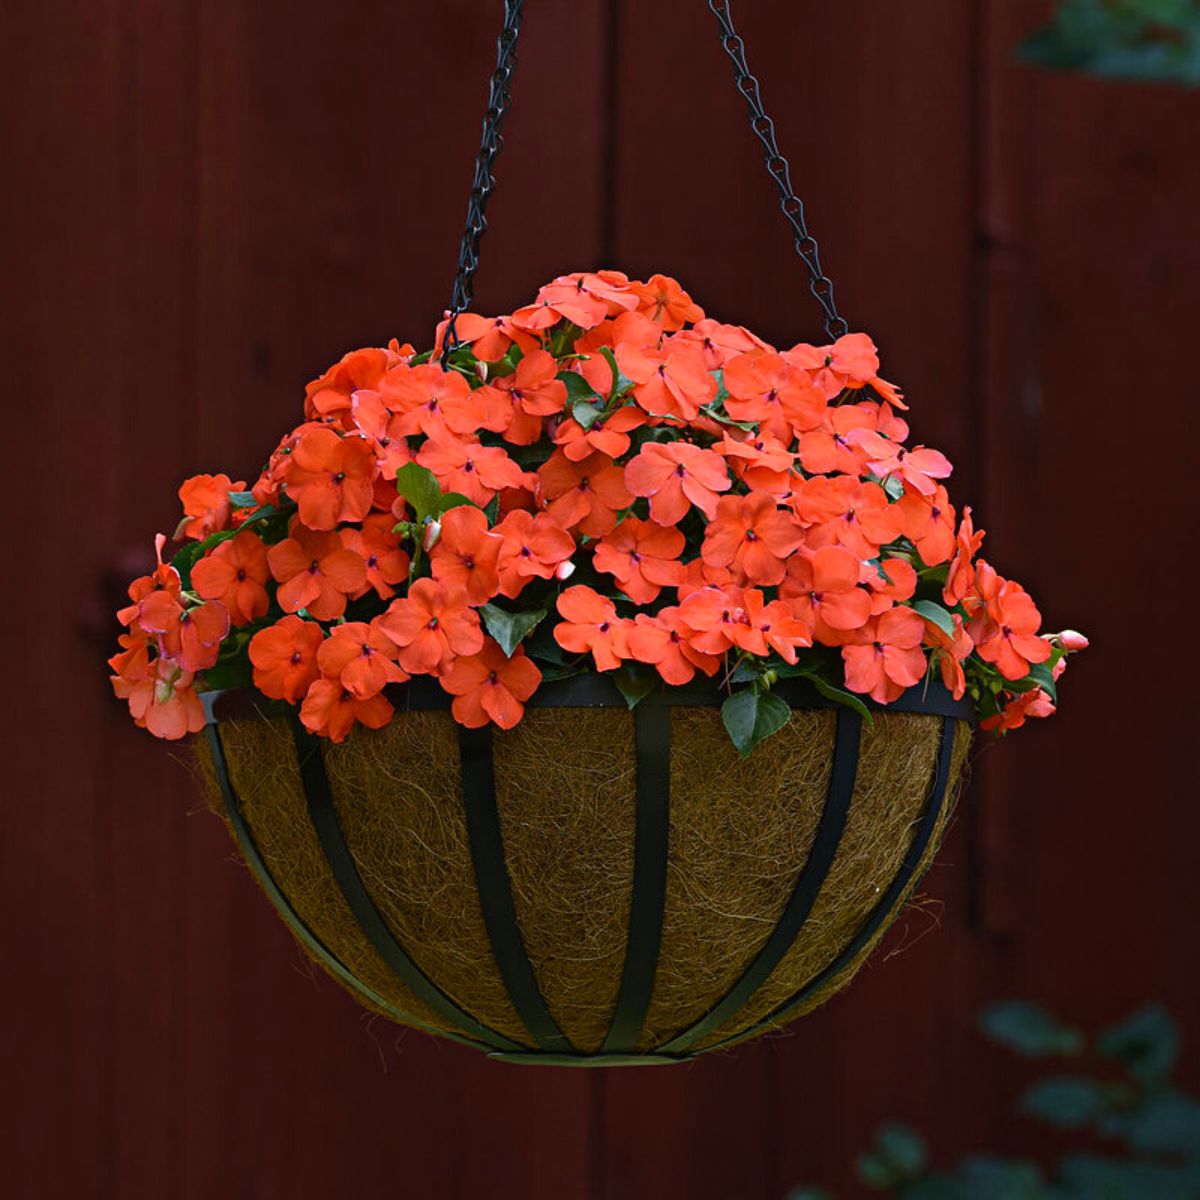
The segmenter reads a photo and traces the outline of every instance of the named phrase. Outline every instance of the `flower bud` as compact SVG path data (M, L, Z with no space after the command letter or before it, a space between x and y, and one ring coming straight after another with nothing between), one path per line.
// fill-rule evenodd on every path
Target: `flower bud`
M437 520L429 520L426 525L423 541L423 547L426 552L430 552L440 536L441 522Z
M1073 652L1085 649L1090 645L1087 637L1078 631L1067 629L1058 634L1053 636L1053 640L1064 649L1069 652Z
M555 578L560 581L564 581L570 577L575 571L575 564L569 559L559 563L555 570Z

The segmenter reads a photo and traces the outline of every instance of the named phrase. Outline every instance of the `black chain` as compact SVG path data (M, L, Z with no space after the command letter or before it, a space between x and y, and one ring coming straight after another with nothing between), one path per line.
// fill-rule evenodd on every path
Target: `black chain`
M488 104L483 123L483 136L477 157L442 352L443 367L457 342L457 317L470 306L473 295L473 278L479 264L479 244L487 227L486 204L495 186L494 163L504 143L499 130L511 101L511 79L517 63L516 46L523 19L524 0L505 0L503 29L498 40L496 65L490 80ZM751 128L766 152L765 164L778 189L781 209L793 230L795 250L808 270L811 292L825 313L824 331L831 341L848 332L847 322L837 313L832 282L822 271L818 243L807 231L804 206L793 190L788 162L778 150L773 122L763 109L758 82L748 69L743 42L733 25L729 0L708 0L708 7L717 19L723 48L733 63L736 87L745 99L751 116Z
M486 205L496 183L492 168L504 144L500 128L511 101L511 79L517 63L516 46L523 19L524 0L505 0L503 29L498 40L496 65L490 79L488 102L483 123L483 134L475 165L466 221L462 237L447 326L444 337L442 363L445 368L451 350L458 344L456 323L459 315L469 307L473 296L473 278L478 267L480 241L487 228Z
M776 183L780 196L780 206L794 233L794 248L808 270L811 291L825 313L824 331L831 341L848 332L847 322L837 313L832 282L823 272L820 261L818 243L809 233L805 221L804 205L794 193L791 181L789 164L777 148L773 121L764 110L757 80L748 69L744 44L733 25L729 0L708 0L708 6L718 21L723 47L733 64L736 87L745 99L751 116L751 128L765 149L767 170Z

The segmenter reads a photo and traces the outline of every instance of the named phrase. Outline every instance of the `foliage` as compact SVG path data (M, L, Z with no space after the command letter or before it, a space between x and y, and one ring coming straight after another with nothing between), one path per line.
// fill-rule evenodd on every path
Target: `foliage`
M1018 1101L1018 1111L1037 1122L1082 1138L1084 1143L1048 1165L1020 1158L976 1154L945 1170L932 1167L923 1139L905 1126L887 1125L877 1131L873 1144L857 1161L858 1176L868 1187L908 1200L1196 1200L1200 1195L1200 1102L1172 1085L1171 1076L1180 1050L1177 1027L1158 1006L1148 1007L1090 1039L1033 1004L1015 1001L993 1006L982 1015L981 1030L994 1041L1027 1058L1064 1064L1027 1088ZM825 1192L800 1188L788 1200L830 1200Z
M1200 0L1059 0L1051 23L1028 39L1018 53L1023 61L1053 69L1085 71L1103 77L1173 83L1191 86L1200 85Z
M791 696L812 692L864 715L935 678L958 698L969 693L985 727L1002 731L1055 711L1057 680L1082 635L1041 633L1041 615L1027 592L977 555L983 538L967 508L957 514L943 483L953 467L936 449L909 445L901 391L881 377L877 348L864 333L778 351L742 327L711 321L675 281L657 274L646 283L608 271L559 277L515 313L495 318L461 313L448 351L446 322L427 353L396 343L353 351L306 387L303 421L283 438L252 487L219 473L185 481L176 551L131 585L112 682L137 722L162 737L179 738L204 722L198 691L252 684L269 698L297 705L308 729L339 742L357 722L377 728L393 715L387 687L426 674L449 693L459 723L512 728L542 682L586 671L608 672L631 708L653 692L704 677L725 691L722 722L742 755L788 724Z

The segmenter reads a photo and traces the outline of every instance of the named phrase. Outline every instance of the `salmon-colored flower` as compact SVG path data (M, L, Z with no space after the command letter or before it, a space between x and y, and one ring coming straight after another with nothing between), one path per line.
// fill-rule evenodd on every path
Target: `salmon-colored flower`
M626 453L631 445L630 432L646 423L649 418L643 410L634 405L624 405L585 429L573 417L563 420L554 432L553 441L562 448L566 457L577 462L594 452L600 452L614 459Z
M524 480L524 472L500 447L491 447L463 439L431 437L423 446L417 456L418 463L428 468L437 478L442 490L462 494L482 509L501 489L520 487Z
M353 394L358 391L375 389L387 371L402 361L403 356L398 347L365 348L350 352L318 379L307 384L305 400L305 415L310 420L333 417L340 420L351 411ZM410 356L412 352L411 347L406 347Z
M363 558L366 573L365 582L350 598L357 599L373 588L379 599L389 599L395 594L396 586L408 578L411 558L402 547L394 530L395 521L392 515L386 512L373 514L364 519L360 528L349 527L340 531L344 547Z
M979 601L968 597L964 603L970 614L968 629L980 658L995 665L1005 679L1020 680L1028 674L1031 665L1043 662L1050 657L1052 648L1048 640L1037 635L1041 622L1041 615L1029 594L1016 582L1002 579L980 559L978 566Z
M889 610L852 635L854 642L842 646L846 687L852 691L867 694L881 704L890 703L920 681L925 674L926 662L921 646L925 630L925 622L913 609L897 607Z
M677 586L683 579L684 567L678 560L685 547L685 538L678 529L659 525L628 516L596 545L593 563L597 570L614 576L621 590L636 603L645 604L655 600L664 586Z
M919 576L910 562L900 557L888 557L878 560L877 566L875 561L862 563L860 580L868 585L872 598L872 614L878 615L892 607L894 603L911 598L915 593Z
M966 693L966 679L962 664L975 648L959 614L953 614L953 634L948 634L931 620L926 623L925 644L933 648L933 659L939 669L943 684L957 700Z
M187 479L177 491L185 516L175 535L201 540L213 533L232 527L233 508L229 492L245 490L245 481L234 482L225 474L200 474Z
M875 345L867 335L860 333L850 333L838 338L834 344L819 347L806 344L799 344L783 355L788 361L808 372L815 383L829 399L834 399L846 389L857 389L870 384L884 399L903 408L899 390L877 376L880 364Z
M980 729L1003 732L1021 727L1027 718L1044 718L1053 715L1056 710L1056 706L1045 691L1038 686L1027 691L1019 693L1011 698L1000 713L987 718L980 722Z
M594 453L579 461L572 461L559 449L550 458L538 471L539 484L550 513L559 524L567 529L575 529L588 537L602 537L613 529L616 523L616 512L632 506L634 498L626 487L625 475L606 454Z
M389 701L380 693L365 699L357 697L335 680L321 677L312 684L304 698L300 712L301 721L310 732L327 737L334 743L343 742L355 724L360 723L372 729L382 728L391 720L394 710Z
M395 662L396 645L379 626L380 617L370 622L348 622L336 625L317 651L317 664L323 676L337 682L356 699L365 700L377 695L387 684L403 682L409 677Z
M656 273L644 284L634 283L632 287L637 297L639 311L669 331L679 330L684 324L700 321L704 316L703 311L682 288L675 279Z
M500 593L509 598L516 598L532 578L552 579L559 566L570 559L576 548L575 540L549 512L535 514L518 509L509 512L493 531L503 542L497 565L500 577Z
M718 501L715 517L707 527L701 552L703 560L713 567L728 567L739 580L769 586L777 585L785 576L787 559L801 544L801 532L793 516L777 507L774 497L766 493L753 492L745 496L723 496Z
M810 527L807 540L812 548L840 543L861 559L875 558L882 546L896 540L904 528L904 518L897 505L891 505L882 486L847 476L812 478L798 485L790 502L803 525Z
M398 469L412 460L413 455L403 428L404 421L402 415L393 413L377 391L361 391L354 394L350 414L350 418L354 428L366 436L376 455L378 474L391 486Z
M327 621L336 619L344 613L347 596L357 594L364 586L368 577L362 556L345 547L342 537L336 532L317 532L294 522L291 536L269 548L267 558L272 575L280 585L277 594L278 603L285 612L294 613L305 610L318 620Z
M613 602L585 585L575 585L566 589L558 598L557 609L563 620L554 627L554 638L562 648L572 653L591 653L598 671L615 670L623 659L629 657L627 637L629 622L618 617Z
M385 405L400 418L396 428L405 435L424 434L432 438L444 438L448 435L473 435L481 428L503 428L504 414L489 407L486 398L473 391L464 376L456 371L444 370L434 361L415 366L401 365L388 372L377 389Z
M747 353L757 349L771 351L771 347L750 331L740 326L725 324L709 318L696 322L691 329L677 333L674 340L689 342L698 346L702 351L706 368L711 371L719 370L734 356Z
M232 623L236 626L244 625L266 614L270 604L265 585L269 577L266 548L261 538L251 531L243 531L217 545L213 550L193 564L191 571L191 586L202 599L220 601L228 611Z
M135 579L129 586L127 594L132 603L119 610L116 615L122 625L131 626L138 617L140 602L151 593L158 590L164 590L173 596L179 597L182 589L181 577L175 567L163 562L162 554L166 541L165 535L160 534L155 537L155 544L157 564L152 573Z
M256 687L268 697L295 703L305 694L311 684L320 674L316 660L318 650L325 638L320 625L293 615L286 615L272 625L256 633L250 640L248 652L253 669L253 680Z
M455 721L468 728L479 728L491 721L504 730L513 728L524 716L524 704L538 688L542 678L541 672L519 647L510 659L493 639L487 638L479 654L456 658L439 679L440 686L454 697L451 708Z
M537 304L550 307L561 316L585 331L598 325L607 317L638 308L640 296L628 286L596 274L583 272L559 277L539 290Z
M975 571L973 560L985 537L985 530L974 531L971 507L966 506L963 510L943 594L946 604L953 606L961 602L972 590L975 584Z
M706 654L719 655L734 647L745 649L749 653L763 655L767 653L765 641L751 629L743 603L741 589L710 586L690 592L678 605L678 620L680 628L686 631L687 640L693 648Z
M465 588L447 586L430 579L418 579L410 586L407 596L393 601L389 608L378 620L379 627L399 648L399 665L410 674L436 674L457 656L477 654L482 648L484 637L477 613L471 608Z
M458 314L455 323L455 341L458 346L469 346L476 358L482 362L495 362L504 357L514 340L508 331L506 317L490 318L468 311ZM440 361L446 330L449 322L448 317L438 323L432 357Z
M313 428L299 438L282 471L282 477L289 496L298 504L301 521L310 528L316 530L332 530L342 521L360 521L371 509L375 471L375 457L368 440L356 435L343 436L327 428Z
M497 594L500 588L498 560L505 541L502 537L489 531L487 518L483 511L473 507L461 506L449 510L442 516L440 532L430 554L431 571L435 579L444 585L465 588L471 605L481 605Z
M816 474L841 473L857 476L864 471L867 453L856 443L855 434L875 427L875 416L862 405L842 405L827 409L817 426L800 435L797 448L800 461L806 471Z
M734 576L728 568L711 566L705 563L702 558L697 557L685 564L684 575L676 590L678 599L683 600L693 592L709 586L720 588L735 586Z
M924 494L906 485L906 490L894 507L903 516L903 532L914 544L924 563L930 567L950 560L955 550L955 512L944 487L937 485L931 494Z
M202 729L206 723L203 708L193 686L194 675L170 659L161 656L150 661L146 640L136 635L126 634L119 637L123 650L108 661L116 673L111 678L115 696L127 701L135 723L161 739L176 740Z
M735 475L751 490L766 492L780 499L785 498L790 494L797 477L792 470L796 457L783 442L769 434L759 433L743 438L725 431L721 445L715 450L724 457Z
M215 600L188 607L166 590L155 590L140 602L136 625L142 631L155 637L162 656L176 662L186 672L195 673L214 666L220 653L220 644L230 629L230 617L225 605Z
M865 625L871 616L872 606L869 593L859 586L860 564L854 554L840 546L830 545L811 552L794 555L787 563L787 576L780 585L779 595L792 603L793 611L821 643L829 645L842 643L846 632L856 630Z
M679 607L665 607L653 616L639 612L627 632L628 655L636 661L653 665L665 682L672 685L680 685L690 681L698 669L711 677L720 668L721 660L717 655L703 653L690 645L686 638L692 632L679 621Z
M790 365L780 356L772 352L758 351L731 359L724 368L723 377L728 393L723 405L730 416L737 421L757 423L759 431L789 444L795 435L816 428L821 422L826 410L826 399L804 372Z
M798 661L797 649L812 646L812 636L806 621L798 619L789 603L781 598L767 602L760 589L747 589L743 596L743 603L750 628L762 639L766 651L773 650L790 665Z
M718 493L729 490L731 483L726 465L720 455L687 442L648 442L625 467L625 483L632 495L649 498L651 519L662 525L677 525L694 503L710 520L716 516Z
M685 423L696 420L700 409L716 398L717 382L707 369L702 352L696 347L687 343L667 341L662 347L625 344L616 347L616 357L621 370L634 383L632 394L637 403L649 414L660 417L670 417Z

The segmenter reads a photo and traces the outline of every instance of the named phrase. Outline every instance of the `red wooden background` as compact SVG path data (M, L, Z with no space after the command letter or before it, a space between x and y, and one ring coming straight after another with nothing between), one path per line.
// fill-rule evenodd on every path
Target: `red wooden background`
M1041 8L1018 0L808 3L743 0L737 14L846 313L880 340L888 373L910 392L915 432L958 462L955 489L990 529L991 557L1036 590L1050 627L1080 625L1095 642L1065 681L1063 715L987 751L920 904L849 992L784 1035L683 1069L590 1073L501 1066L370 1019L306 965L170 754L131 727L106 687L112 576L140 567L151 532L174 525L177 481L197 469L251 473L297 407L303 383L351 346L428 336L448 293L499 7L497 0L324 4L303 0L8 0L3 7L3 336L8 368L3 539L9 666L2 699L9 782L0 806L0 941L5 953L0 1123L6 1195L43 1198L375 1197L778 1200L801 1179L851 1190L849 1162L877 1120L905 1117L943 1151L1017 1144L1023 1130L1007 1117L1012 1071L970 1031L979 1005L1007 993L1040 999L1081 1020L1104 1020L1159 998L1198 1033L1196 841L1189 562L1195 446L1191 323L1199 309L1197 94L1045 76L1010 66L1010 46ZM517 91L478 291L481 311L510 309L556 272L604 264L677 274L709 311L783 341L817 335L817 323L705 8L698 0L530 2Z

